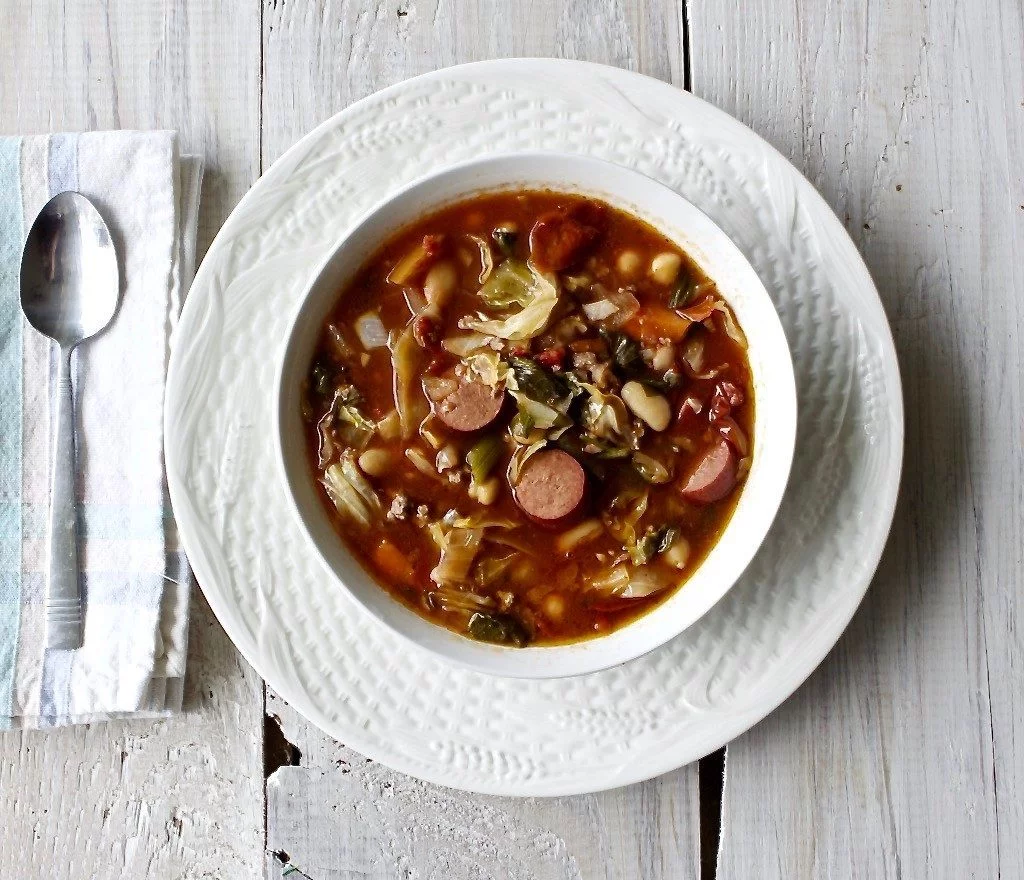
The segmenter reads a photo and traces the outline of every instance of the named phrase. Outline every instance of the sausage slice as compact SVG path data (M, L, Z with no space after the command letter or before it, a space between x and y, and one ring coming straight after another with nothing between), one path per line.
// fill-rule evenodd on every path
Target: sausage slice
M579 509L583 501L586 485L585 471L578 461L571 455L561 450L552 449L534 453L523 465L517 485L513 487L513 496L517 504L527 515L540 522L554 524L567 518Z
M504 396L502 392L497 393L483 382L475 381L460 381L454 391L438 400L432 401L434 411L438 418L451 429L462 432L476 431L487 426L498 416L503 404Z
M681 492L684 497L691 501L704 504L716 502L726 497L737 484L737 458L728 442L721 440L706 453L692 473L682 486Z

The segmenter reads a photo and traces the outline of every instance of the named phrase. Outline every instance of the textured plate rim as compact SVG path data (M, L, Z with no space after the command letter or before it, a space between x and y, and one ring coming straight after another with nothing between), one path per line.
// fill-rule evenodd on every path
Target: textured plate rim
M878 319L885 375L892 398L888 409L892 416L889 471L879 478L883 487L891 487L878 508L880 527L863 556L865 562L856 585L850 584L843 595L849 605L816 629L814 637L803 645L806 659L796 667L781 670L773 684L773 696L749 711L721 719L715 735L689 740L685 751L665 752L664 759L646 762L640 772L575 784L532 782L527 791L511 792L502 784L452 784L449 777L392 753L381 757L374 737L363 737L356 729L338 731L304 693L295 693L270 662L265 663L246 626L234 610L234 604L215 588L202 551L189 555L197 580L212 610L240 653L271 687L317 727L362 754L397 771L434 784L490 795L559 796L599 792L648 780L684 766L730 742L769 715L810 677L845 632L869 587L886 546L897 503L902 466L905 427L903 395L892 332L875 285L859 251L829 205L802 173L757 133L718 108L670 84L642 74L592 62L545 58L511 58L473 62L434 70L394 84L354 102L315 127L284 152L252 186L233 209L212 242L192 284L192 290L204 286L213 269L209 257L227 244L256 191L264 185L273 169L304 150L344 117L372 102L390 97L416 84L488 68L514 75L523 66L559 67L568 75L621 78L666 95L670 101L694 101L723 127L783 163L805 205L834 229L832 248L841 248L859 277L858 290L870 294L861 305ZM170 393L165 395L165 444L170 498L175 511L188 510L185 487L178 482L177 444L171 441ZM179 517L178 526L184 548L203 548L188 518ZM178 383L181 369L172 342L166 388ZM191 293L185 300L178 331L199 306Z

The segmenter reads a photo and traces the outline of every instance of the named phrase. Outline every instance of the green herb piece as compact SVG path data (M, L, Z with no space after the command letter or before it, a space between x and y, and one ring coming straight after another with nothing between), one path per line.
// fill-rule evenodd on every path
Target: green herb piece
M641 356L639 344L635 340L623 333L607 331L602 331L601 335L609 346L615 364L629 375L645 368Z
M681 273L671 292L668 304L670 308L677 309L685 308L693 299L696 291L696 286L691 278L684 273Z
M363 402L364 398L360 391L354 385L346 384L338 387L335 400L336 404L350 406L355 406Z
M491 236L497 245L500 251L507 257L513 257L518 237L518 233L514 231L500 227L492 231Z
M648 483L661 484L668 482L671 477L669 470L658 460L641 452L634 452L632 460L633 466L643 479Z
M672 545L679 533L679 528L664 525L657 528L650 526L645 532L643 536L630 551L631 561L637 565L645 565L656 556L664 552Z
M564 383L557 380L543 368L534 361L524 358L512 357L509 362L516 380L517 390L533 399L551 406L565 396Z
M313 366L310 373L311 383L316 393L322 396L329 394L331 390L331 380L328 371L322 363L316 362Z
M473 481L479 486L487 477L499 459L504 445L499 435L491 434L483 437L470 449L466 456L466 462L470 469Z
M522 623L515 617L505 614L492 614L477 612L472 615L468 623L468 633L475 640L498 644L510 644L516 647L524 647L529 641L529 635Z
M510 430L513 437L519 440L526 440L534 429L535 425L535 421L531 415L525 411L521 410L510 420Z
M674 384L666 380L666 378L653 373L636 376L635 380L659 393L664 393L679 383Z
M627 447L620 447L608 446L597 453L598 457L605 460L613 460L625 458L629 456L632 451Z
M359 450L365 448L376 430L376 424L365 417L355 405L337 402L335 409L339 436L344 444Z

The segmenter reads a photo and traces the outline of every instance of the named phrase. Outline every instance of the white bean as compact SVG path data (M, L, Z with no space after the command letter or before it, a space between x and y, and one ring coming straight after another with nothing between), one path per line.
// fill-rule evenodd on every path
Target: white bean
M664 553L664 560L670 565L680 570L685 568L690 554L690 545L686 538L678 536Z
M638 253L632 250L624 250L617 256L616 266L619 273L627 277L633 277L639 272L641 265L641 259Z
M390 469L392 465L392 455L388 450L377 448L366 449L359 457L358 460L359 467L366 473L371 476L380 477L387 473Z
M437 263L428 271L424 280L424 294L431 305L442 309L451 298L455 291L459 279L454 265L449 261L442 261Z
M496 477L492 477L477 486L475 494L477 500L480 504L487 505L493 504L497 499L500 488L500 482Z
M652 260L650 270L651 277L659 283L667 286L672 284L678 277L681 266L681 258L679 254L671 252L663 252L655 256Z
M657 371L662 373L671 369L675 363L675 358L673 346L669 345L661 345L654 352L651 362L651 366Z
M551 621L558 621L563 617L565 610L565 602L563 597L557 593L552 593L545 597L542 603L544 613Z
M661 395L651 391L639 382L629 381L621 388L621 397L626 404L633 413L655 431L664 431L668 426L671 420L671 411L667 399Z

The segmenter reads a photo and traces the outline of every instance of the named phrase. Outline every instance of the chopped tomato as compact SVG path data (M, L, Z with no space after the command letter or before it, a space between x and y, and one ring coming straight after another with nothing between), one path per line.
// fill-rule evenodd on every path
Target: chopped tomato
M535 356L535 360L540 364L551 369L561 369L564 363L566 352L563 347L553 347L540 352Z
M531 258L539 270L546 271L560 271L569 267L579 259L599 235L599 230L595 227L584 224L561 213L552 213L541 216L530 230L530 248Z

